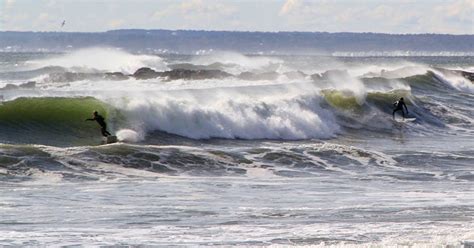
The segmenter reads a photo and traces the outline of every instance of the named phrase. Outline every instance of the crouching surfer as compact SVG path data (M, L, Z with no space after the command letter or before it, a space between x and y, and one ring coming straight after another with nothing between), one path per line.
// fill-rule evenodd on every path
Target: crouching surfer
M100 115L99 114L97 111L94 111L93 114L93 118L86 119L86 121L96 121L101 127L101 132L104 137L107 137L111 135L107 130L107 125L106 125L104 117Z
M392 113L393 119L395 119L395 112L401 110L402 112L403 119L405 119L405 114L403 108L405 108L407 114L408 114L408 110L406 104L405 105L404 100L402 96L398 101L394 103L395 108Z

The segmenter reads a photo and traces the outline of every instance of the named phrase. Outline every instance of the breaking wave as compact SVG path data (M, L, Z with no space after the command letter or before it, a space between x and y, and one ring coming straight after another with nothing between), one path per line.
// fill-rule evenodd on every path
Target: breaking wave
M117 49L109 48L88 48L86 49L78 50L71 53L61 55L45 59L30 61L29 64L37 68L54 67L53 66L67 68L76 72L91 72L102 71L113 72L132 73L142 67L149 67L159 70L163 70L167 68L166 65L160 57L149 55L134 55Z
M412 82L401 88L395 88L385 91L377 91L368 86L374 84L373 78L366 82L361 81L354 91L349 88L343 89L325 88L312 82L286 85L259 85L243 87L228 87L222 88L129 93L125 95L98 94L94 97L23 97L4 102L0 107L0 123L2 127L1 138L11 143L66 144L89 144L97 142L98 126L94 123L84 122L84 118L89 118L93 110L97 110L105 115L112 131L116 132L121 140L131 142L141 142L154 132L163 132L194 139L222 138L229 139L279 139L290 140L313 139L327 139L341 135L353 129L384 133L393 131L393 123L391 119L392 103L402 96L406 99L410 111L410 115L418 120L406 127L415 132L435 132L435 128L444 128L450 124L466 127L472 123L472 118L461 109L454 108L449 112L441 113L439 109L444 105L441 99L417 97L416 92L421 83L426 83L428 76L424 75L411 79L404 79ZM462 96L469 100L470 95ZM435 81L429 84L440 83Z
M391 118L394 101L401 97L405 97L410 110L410 117L417 118L415 122L406 125L408 130L417 133L433 133L440 129L453 127L467 129L473 122L468 103L472 101L473 83L473 73L465 70L437 68L412 64L395 66L385 70L370 65L364 73L363 67L321 71L292 69L282 58L250 56L225 52L185 59L172 59L149 55L133 55L114 49L91 48L40 60L29 61L38 67L23 71L3 72L0 76L3 86L0 93L5 102L0 107L0 137L7 143L28 143L61 145L90 144L97 142L98 125L82 121L94 110L104 113L109 123L109 128L120 136L120 140L128 142L146 142L154 132L167 133L193 139L271 139L280 140L327 139L343 135L354 129L377 133L390 133L394 126ZM458 101L448 111L446 107L451 101ZM454 98L450 96L463 93Z

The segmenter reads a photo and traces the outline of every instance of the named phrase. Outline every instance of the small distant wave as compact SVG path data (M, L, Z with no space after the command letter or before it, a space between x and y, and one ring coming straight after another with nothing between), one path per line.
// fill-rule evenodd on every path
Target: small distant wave
M43 67L30 70L25 70L6 72L0 72L0 79L5 80L27 80L35 78L43 75L47 75L55 73L63 73L67 72L67 69L63 67L59 66L47 66Z
M417 56L444 57L442 56L455 57L474 56L474 52L465 52L443 51L436 52L428 51L404 51L401 50L397 51L381 51L347 52L333 52L331 56L344 57L406 57Z

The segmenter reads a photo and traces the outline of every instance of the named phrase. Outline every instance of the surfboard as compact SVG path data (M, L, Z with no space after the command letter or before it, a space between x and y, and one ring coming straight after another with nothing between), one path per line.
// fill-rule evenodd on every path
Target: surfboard
M102 142L102 144L109 144L116 143L118 141L117 136L110 136L106 137L103 137Z
M416 120L416 118L404 118L406 119L399 118L395 118L394 121L400 123L407 123L412 122Z

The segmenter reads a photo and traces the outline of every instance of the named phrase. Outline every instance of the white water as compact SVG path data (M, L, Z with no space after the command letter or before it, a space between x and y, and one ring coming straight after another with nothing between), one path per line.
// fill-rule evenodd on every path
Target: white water
M196 91L160 92L135 96L129 95L126 99L108 100L116 107L123 110L130 121L130 128L146 132L156 130L164 131L192 138L208 138L212 137L231 138L258 139L266 138L271 139L292 139L325 138L332 137L338 131L339 127L330 111L322 109L319 105L321 98L317 91L311 91L289 86L281 88L273 89L265 87L257 87L244 90L239 88L231 88ZM268 95L269 90L273 90L274 94Z
M451 212L453 207L460 208L467 202L474 202L472 188L465 184L458 184L456 190L452 189L453 185L435 184L429 183L431 187L422 186L416 183L405 183L394 188L390 183L351 182L349 186L345 180L322 183L320 179L261 179L253 181L235 178L161 178L154 180L134 180L76 184L60 183L48 185L1 187L2 223L10 223L0 230L0 244L10 245L51 246L76 245L92 246L111 245L177 245L192 246L205 245L244 246L265 245L335 247L461 247L463 243L474 239L474 223L455 211Z
M87 49L78 50L67 54L45 59L33 61L30 61L29 64L37 68L40 68L50 66L58 66L68 68L74 71L94 71L94 70L110 72L120 72L130 74L134 73L138 69L142 67L149 67L156 70L166 70L167 67L160 57L149 55L135 55L113 48L89 48Z
M474 84L467 79L461 76L455 75L446 75L442 73L438 72L435 72L436 77L442 81L444 83L462 92L473 93L474 93Z
M233 74L238 74L242 72L253 71L257 72L266 71L273 71L276 69L282 69L283 60L277 58L273 58L261 56L247 56L236 52L224 51L217 51L205 56L199 56L194 58L190 61L192 64L203 65L209 65L215 63L221 63L226 65L226 71Z
M119 141L130 143L135 143L143 140L144 138L144 134L137 133L136 131L129 129L121 129L116 132L116 135Z

